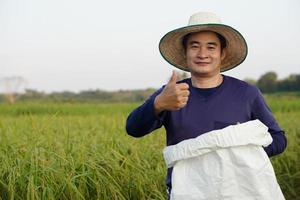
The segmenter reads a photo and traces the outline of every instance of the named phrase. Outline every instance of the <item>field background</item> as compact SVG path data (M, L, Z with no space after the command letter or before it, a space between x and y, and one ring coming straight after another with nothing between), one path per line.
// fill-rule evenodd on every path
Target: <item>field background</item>
M165 134L163 128L145 137L137 139L127 135L125 131L125 123L128 113L141 103L71 103L23 102L12 105L1 103L0 110L0 199L106 199L121 200L166 199L164 179L166 174L162 153L165 143ZM295 200L300 198L300 95L296 93L280 93L266 96L266 100L280 125L286 132L288 140L288 147L284 153L271 159L280 185L287 199Z

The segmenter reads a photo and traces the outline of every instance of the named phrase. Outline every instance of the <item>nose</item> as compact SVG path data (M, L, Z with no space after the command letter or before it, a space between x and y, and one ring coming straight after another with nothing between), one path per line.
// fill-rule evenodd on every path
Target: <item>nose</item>
M206 48L204 47L200 47L197 53L197 57L203 59L208 57L208 53Z

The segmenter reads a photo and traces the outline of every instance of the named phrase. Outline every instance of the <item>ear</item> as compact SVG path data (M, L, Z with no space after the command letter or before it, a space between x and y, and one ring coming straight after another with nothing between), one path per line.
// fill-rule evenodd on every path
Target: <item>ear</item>
M225 59L226 55L226 48L224 48L223 50L222 48L221 55L221 61L223 61Z

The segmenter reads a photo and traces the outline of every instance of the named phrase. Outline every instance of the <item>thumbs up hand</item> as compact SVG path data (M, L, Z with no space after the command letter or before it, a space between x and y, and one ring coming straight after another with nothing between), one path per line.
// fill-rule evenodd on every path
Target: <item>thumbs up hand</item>
M189 85L186 83L180 83L178 84L176 83L177 79L177 75L175 71L173 71L173 73L169 81L166 85L161 93L155 98L154 103L155 113L158 114L162 111L164 110L168 110L172 111L174 110L178 110L186 106L190 92L189 91Z

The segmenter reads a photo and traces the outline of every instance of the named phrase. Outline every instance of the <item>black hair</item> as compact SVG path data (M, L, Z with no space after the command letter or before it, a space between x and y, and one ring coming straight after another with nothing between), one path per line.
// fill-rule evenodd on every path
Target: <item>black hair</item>
M216 32L212 31L210 31L216 34L220 42L221 46L221 53L223 49L226 48L227 44L226 40L224 36ZM192 34L195 34L193 33L188 33L190 34L187 34L183 37L182 42L183 48L184 46L184 50L186 53L187 44L188 40ZM198 32L194 32L196 33Z

